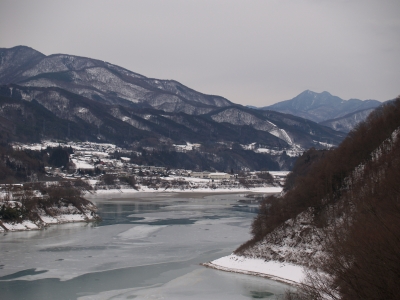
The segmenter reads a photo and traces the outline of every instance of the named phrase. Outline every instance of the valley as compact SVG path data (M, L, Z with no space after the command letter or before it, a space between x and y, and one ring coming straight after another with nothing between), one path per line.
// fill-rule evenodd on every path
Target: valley
M398 249L398 187L399 99L382 103L375 100L342 99L327 92L317 93L307 90L293 98L264 107L242 106L220 96L203 94L176 81L150 78L105 61L65 54L46 55L26 46L0 48L0 227L5 243L1 243L0 285L8 297L25 297L24 291L15 289L16 283L35 291L35 299L41 299L40 287L52 285L46 292L53 295L66 290L65 298L92 299L111 299L116 297L144 299L150 295L166 295L175 299L183 299L192 293L201 298L205 289L219 299L283 298L288 299L353 299L358 296L392 299L398 292L398 253L392 249ZM383 273L390 281L374 279ZM15 242L19 245L17 254L11 253ZM211 269L226 271L233 274L224 275ZM384 262L375 268L376 258ZM251 279L238 273L256 275ZM249 283L235 286L234 281ZM222 285L216 289L213 280Z

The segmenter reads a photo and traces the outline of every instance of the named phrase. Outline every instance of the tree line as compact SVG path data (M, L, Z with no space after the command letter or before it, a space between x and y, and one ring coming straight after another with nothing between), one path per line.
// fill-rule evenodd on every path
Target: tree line
M48 147L39 151L35 151L26 149L15 149L11 146L3 143L4 144L0 144L0 183L17 183L21 182L32 181L39 179L45 175L45 166L62 167L66 168L70 160L69 157L73 152L72 147Z

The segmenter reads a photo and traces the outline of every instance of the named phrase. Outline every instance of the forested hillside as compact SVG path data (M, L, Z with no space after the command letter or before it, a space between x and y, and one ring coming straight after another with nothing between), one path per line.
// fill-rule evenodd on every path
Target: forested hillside
M299 299L397 299L400 292L400 119L400 97L376 110L347 137L336 150L320 152L311 149L300 158L286 184L286 193L281 197L270 197L261 204L259 213L252 225L253 239L238 248L236 254L252 257L290 262L306 266L309 271L306 281L298 294L287 296Z
M8 184L26 182L30 182L44 179L47 181L52 179L45 175L45 166L60 167L66 167L69 162L69 155L73 152L72 148L50 147L37 151L16 149L4 143L0 143L0 184Z
M45 55L29 47L19 46L8 49L0 48L0 143L20 142L24 143L39 142L44 140L69 141L86 141L115 144L120 147L140 152L145 149L147 155L137 159L135 163L186 169L233 170L288 170L292 168L294 157L311 147L321 149L338 145L346 134L303 118L268 110L250 109L219 96L202 94L176 81L149 78L115 65L94 59L64 54ZM180 154L176 145L201 144L196 149L197 153Z

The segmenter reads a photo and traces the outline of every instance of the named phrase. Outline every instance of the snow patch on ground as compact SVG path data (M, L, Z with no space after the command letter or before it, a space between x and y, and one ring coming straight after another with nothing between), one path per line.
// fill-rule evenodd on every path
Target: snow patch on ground
M265 261L264 259L254 258L249 258L232 254L231 255L223 257L213 261L203 264L205 266L220 270L231 272L253 275L265 277L275 280L295 285L300 284L305 277L305 274L302 266L295 265L290 263L275 261Z
M94 166L90 164L85 161L76 159L72 159L72 163L74 163L76 167L76 169L94 169Z
M71 205L67 207L60 207L48 208L54 215L53 217L49 215L43 211L38 211L38 215L40 219L34 221L32 220L25 220L18 222L0 222L0 232L11 231L39 230L44 228L52 224L58 224L78 222L90 222L95 220L99 217L94 213L94 206L88 206L81 212L75 207Z

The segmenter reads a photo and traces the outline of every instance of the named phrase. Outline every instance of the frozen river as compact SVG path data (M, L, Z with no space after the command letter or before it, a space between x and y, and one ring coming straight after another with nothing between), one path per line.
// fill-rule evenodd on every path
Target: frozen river
M210 261L229 254L242 243L249 239L250 224L257 209L257 204L247 204L245 195L223 194L203 197L195 194L137 194L131 195L121 194L108 197L97 195L92 199L96 204L103 221L97 224L76 223L53 226L45 230L7 233L0 237L0 299L136 299L275 299L289 286L262 278L219 271L202 267L200 263Z

